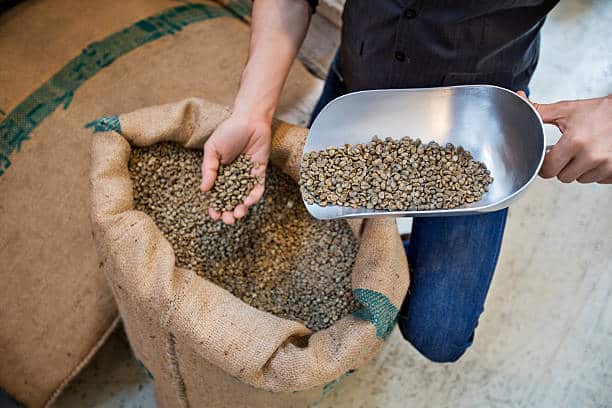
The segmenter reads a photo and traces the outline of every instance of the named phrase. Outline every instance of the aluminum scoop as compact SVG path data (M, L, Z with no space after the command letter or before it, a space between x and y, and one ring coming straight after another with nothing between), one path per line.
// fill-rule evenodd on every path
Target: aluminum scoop
M425 143L434 141L442 145L450 143L470 151L475 159L485 163L495 179L481 200L451 209L395 211L368 209L364 207L321 206L303 202L311 215L317 219L464 215L495 211L506 207L517 198L536 177L545 155L546 145L543 124L535 109L526 101L513 92L500 87L485 85L468 85L449 87L414 89L370 90L347 94L332 101L321 111L311 127L304 148L304 154L313 151L323 150L330 146L339 147L349 144L368 143L376 134L382 139L388 137L398 139L404 136L419 138Z

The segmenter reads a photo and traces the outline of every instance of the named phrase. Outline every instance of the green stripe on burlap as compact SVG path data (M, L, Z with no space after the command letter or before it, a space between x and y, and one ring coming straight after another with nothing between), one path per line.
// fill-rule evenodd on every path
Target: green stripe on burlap
M62 104L64 109L68 108L76 90L86 81L120 57L143 45L163 37L174 34L187 25L213 18L234 16L240 6L231 12L224 7L197 3L189 3L169 9L142 20L99 41L91 43L76 57L69 61L66 65L4 117L0 123L0 177L11 164L9 157L15 150L19 151L22 143L29 139L32 131Z
M118 115L113 115L111 116L105 116L90 122L85 125L85 128L91 128L94 133L112 131L122 134L120 121Z
M226 3L222 0L221 1L222 4L225 3L225 7L229 10L233 12L238 17L245 20L249 19L246 17L250 17L252 10L252 0L233 0Z
M353 316L363 320L371 322L376 327L376 336L385 339L391 334L396 319L398 314L398 310L390 301L387 296L379 292L370 289L360 288L353 290L353 294L361 306L357 311L353 312Z
M149 379L154 380L154 377L152 373L151 373L140 359L136 358L136 360L139 366L144 370L146 374Z

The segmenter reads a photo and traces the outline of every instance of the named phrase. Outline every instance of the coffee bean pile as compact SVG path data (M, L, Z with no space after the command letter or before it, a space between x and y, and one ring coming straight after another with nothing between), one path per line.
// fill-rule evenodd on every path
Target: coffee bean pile
M250 208L248 215L231 226L213 221L207 216L207 203L199 188L202 153L168 143L162 143L150 147L133 149L129 164L129 168L133 183L135 208L150 215L174 249L177 265L190 269L229 291L250 305L281 317L302 322L311 329L317 331L328 327L337 320L357 309L358 305L352 294L350 277L359 246L348 225L344 220L320 221L311 218L304 207L297 184L274 166L269 166L266 179L266 191L261 202Z
M249 155L242 154L231 163L224 165L220 165L215 183L213 187L207 195L209 206L218 211L231 211L238 205L244 202L244 200L252 190L256 183L263 183L262 178L251 174L251 170L260 165L252 162Z
M493 180L485 164L474 160L470 152L449 143L443 147L434 142L424 144L418 139L414 140L407 137L397 140L388 138L383 141L375 137L371 143L330 147L325 150L305 154L301 164L300 187L305 200L310 204L316 203L321 206L334 205L389 210L422 210L449 209L480 200Z

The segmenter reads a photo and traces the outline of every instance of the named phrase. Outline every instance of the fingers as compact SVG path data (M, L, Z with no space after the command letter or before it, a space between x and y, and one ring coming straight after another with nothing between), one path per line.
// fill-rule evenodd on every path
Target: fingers
M247 214L248 210L248 208L247 206L243 204L239 204L238 207L237 205L233 211L233 214L234 218L239 219L243 217Z
M550 151L546 155L540 173L543 178L557 177L561 182L570 183L576 180L581 183L601 182L612 175L612 165L605 154L601 153L601 149L593 146L593 141L581 136L574 136L573 133L568 131Z
M219 167L220 156L214 147L207 143L204 148L204 156L202 164L202 182L200 188L202 192L206 192L210 190L213 186L216 178Z
M244 203L239 205L233 210L233 214L234 218L239 219L244 217L248 212L249 207L255 204L260 201L263 195L265 189L263 184L257 184L251 191L245 199Z
M569 109L568 102L560 102L549 104L540 104L535 102L531 102L534 107L540 116L543 122L557 125L561 119L567 115Z
M251 172L252 175L258 176L262 178L262 183L256 184L251 191L247 197L245 198L244 203L236 207L233 212L234 217L238 219L244 217L247 213L250 206L254 205L261 200L265 190L265 180L266 170L267 164L258 163L254 167Z
M260 200L263 195L265 188L264 189L264 184L257 184L245 199L244 204L247 208L255 204Z
M235 218L232 212L226 211L222 213L212 208L209 208L208 211L210 218L216 221L217 220L221 219L225 224L229 224L231 225L235 223Z
M598 166L584 173L576 179L580 183L592 183L596 182L601 183L605 183L608 179L612 180L612 165L605 163L603 163Z
M612 184L612 177L607 177L609 178L606 178L598 182L600 184Z
M564 101L551 104L542 104L532 103L544 122L556 125L562 133L561 139L545 156L543 164L539 174L545 178L557 177L561 182L568 183L575 181L582 183L609 183L612 178L612 160L610 154L612 150L612 143L609 137L611 129L608 119L612 110L612 104L606 104L611 100L604 98L597 98L588 100ZM521 97L525 97L524 92L516 92Z
M231 225L235 223L235 219L232 213L232 212L227 211L222 213L222 221L226 224L227 224Z
M214 220L218 220L221 219L224 223L232 225L238 219L242 218L247 215L249 207L259 202L265 190L265 184L256 184L249 194L245 199L244 203L235 207L233 211L226 211L222 213L212 208L208 209L209 216Z
M564 135L552 148L545 156L544 161L539 173L542 178L551 178L557 176L566 166L577 152L578 145L572 142L570 136Z
M226 224L234 224L235 220L235 219L231 212L226 211L222 213L212 208L209 208L208 211L210 218L216 221L220 219Z
M214 209L213 208L209 208L208 211L210 217L214 220L218 220L221 216L221 212Z
M559 121L563 118L567 116L571 108L571 102L564 101L550 104L540 104L529 100L525 92L523 91L518 91L517 94L522 98L529 102L536 110L544 123L559 125Z
M246 198L244 203L239 205L235 207L233 211L228 211L221 213L213 209L209 208L209 214L213 220L217 220L221 217L222 221L227 224L234 224L236 220L242 218L247 215L249 207L255 204L260 200L263 195L264 191L264 184L257 184L251 191Z
M598 166L599 163L592 161L585 152L583 152L572 159L559 173L557 177L561 182L566 183L570 183L576 180L583 175Z

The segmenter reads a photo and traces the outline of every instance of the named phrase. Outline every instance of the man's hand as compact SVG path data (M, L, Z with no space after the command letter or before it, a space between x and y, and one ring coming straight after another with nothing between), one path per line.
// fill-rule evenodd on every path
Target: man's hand
M251 161L260 165L252 170L252 174L265 178L267 164L270 153L271 139L271 125L265 121L252 121L232 115L216 129L204 146L204 156L202 166L202 179L201 190L206 193L213 187L220 164L227 164L231 162L238 156L243 153L247 154L251 157ZM264 184L257 184L246 198L243 204L238 205L233 211L220 212L211 208L208 209L210 217L215 220L221 218L227 224L233 224L235 219L244 217L247 213L249 207L257 203L261 198L264 192Z
M201 190L205 192L210 190L214 184L220 163L227 164L243 153L250 155L252 161L261 164L252 173L264 177L271 147L271 122L288 72L305 36L309 23L311 11L309 4L305 1L287 0L257 0L253 6L251 24L252 29L248 61L242 74L240 86L232 108L232 115L216 129L204 146L204 157L202 165L202 181ZM255 186L244 202L233 210L222 214L209 208L209 215L214 219L221 219L228 224L233 224L237 218L247 215L248 207L256 203L263 196L264 184Z
M547 153L539 175L545 178L557 177L561 182L568 183L575 181L582 183L599 183L608 184L612 183L612 95L606 97L582 100L557 102L552 104L542 104L531 102L540 115L544 123L553 124L562 132L562 136L555 146ZM527 98L523 92L518 92L522 97Z

